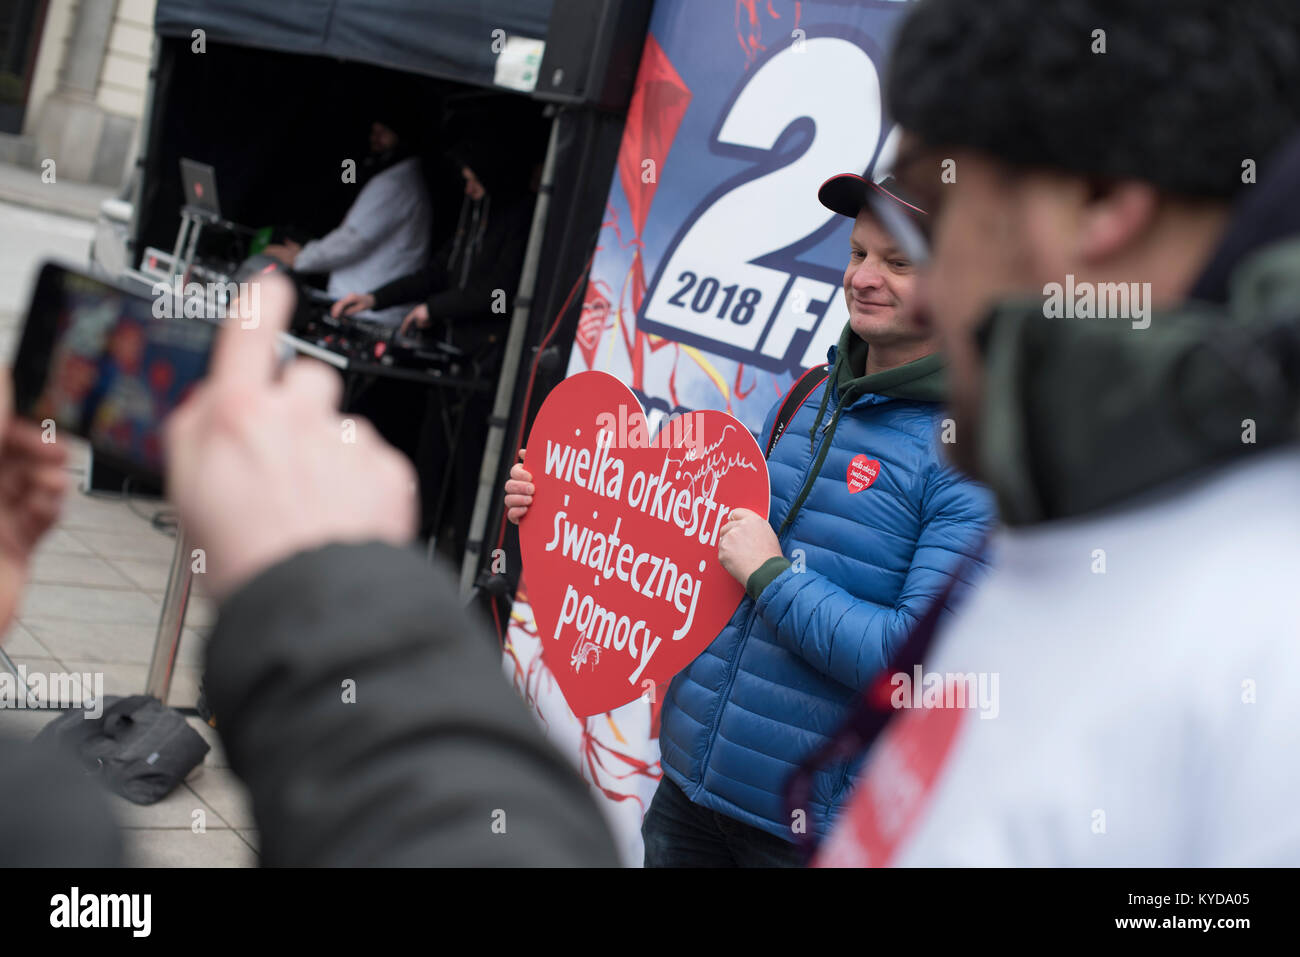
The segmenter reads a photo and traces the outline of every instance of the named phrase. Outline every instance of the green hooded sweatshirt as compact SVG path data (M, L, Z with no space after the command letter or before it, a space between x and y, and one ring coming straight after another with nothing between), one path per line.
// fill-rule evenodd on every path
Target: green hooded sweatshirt
M913 401L942 402L946 396L942 359L935 353L891 369L871 374L864 374L868 344L855 334L847 322L838 341L834 362L827 381L833 383L837 401L826 428L828 434L816 461L778 533L782 534L794 520L821 470L841 414L862 396L873 394ZM792 564L785 557L772 557L752 573L746 583L747 594L756 599L766 586ZM810 451L815 444L816 437L825 417L832 389L824 388L815 421L809 432Z

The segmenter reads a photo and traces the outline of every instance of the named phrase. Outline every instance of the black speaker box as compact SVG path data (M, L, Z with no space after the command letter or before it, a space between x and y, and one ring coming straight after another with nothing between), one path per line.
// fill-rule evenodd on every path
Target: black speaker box
M626 109L631 96L653 4L652 0L555 0L537 84L533 94L538 99L569 104L590 105L604 110L619 111Z

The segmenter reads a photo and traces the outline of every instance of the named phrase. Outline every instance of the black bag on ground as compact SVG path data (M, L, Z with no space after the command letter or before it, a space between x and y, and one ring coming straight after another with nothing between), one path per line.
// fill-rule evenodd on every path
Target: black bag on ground
M84 711L72 711L57 718L41 730L34 742L73 753L89 774L99 777L107 788L135 803L145 805L155 803L170 793L203 758L210 749L203 737L190 727L183 716L151 696L138 695L126 697L108 696L103 697L103 713L97 718L86 718Z

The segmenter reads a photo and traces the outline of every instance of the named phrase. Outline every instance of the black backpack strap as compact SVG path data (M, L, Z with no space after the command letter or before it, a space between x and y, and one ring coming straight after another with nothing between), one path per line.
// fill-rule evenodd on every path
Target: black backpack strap
M824 363L808 370L797 380L783 399L764 451L765 458L769 458L774 447L797 411L812 392L827 379L829 372L828 365Z

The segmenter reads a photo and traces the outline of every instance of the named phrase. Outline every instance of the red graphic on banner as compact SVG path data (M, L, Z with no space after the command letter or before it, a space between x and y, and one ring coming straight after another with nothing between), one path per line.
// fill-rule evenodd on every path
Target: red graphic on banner
M592 281L587 286L576 336L576 343L588 370L593 368L600 339L610 314L610 302L601 289L605 284L599 281Z
M718 410L700 410L667 421L652 439L647 432L644 413L633 392L618 379L602 372L587 372L565 379L547 398L533 425L526 447L536 493L520 529L520 547L543 658L574 714L580 718L609 711L638 698L661 699L671 678L711 643L743 598L744 589L717 561L718 531L732 509L744 507L766 516L770 497L766 463L754 438L738 420Z
M762 41L762 25L759 14L758 5L759 0L736 0L736 33L741 46L745 53L747 67L752 64L759 54L768 48ZM799 29L801 14L801 2L795 0L793 8L792 36ZM783 19L773 6L772 0L766 0L765 11L769 17L778 20ZM742 30L742 9L745 14L744 30Z
M639 315L647 288L641 249L641 236L669 153L681 122L692 98L690 91L652 34L647 39L618 157L618 174L632 219L634 258L629 277L632 316ZM629 321L619 323L632 368L632 388L643 389L645 350L656 351L669 343L663 340L653 342ZM623 300L620 295L620 313Z
M646 357L671 346L673 358L665 389L672 406L678 406L678 363L684 356L694 362L716 388L727 411L731 412L733 399L744 400L758 384L744 385L745 363L738 363L732 384L713 365L710 359L698 350L683 347L679 342L642 332L635 323L648 292L641 237L681 123L693 96L652 33L646 42L618 158L617 171L622 192L627 201L631 222L621 225L618 211L611 203L601 230L611 230L617 246L632 249L632 259L618 289L594 274L585 292L576 345L584 366L589 370L596 368L599 348L607 333L618 330L612 346L620 342L630 367L629 382L633 389L646 391ZM778 377L770 376L775 396L783 391ZM794 23L798 26L798 3Z
M968 709L935 707L910 710L895 719L879 741L847 807L812 864L818 867L870 867L890 865L902 841L912 830L928 802L939 775L951 753Z
M618 158L619 177L632 215L634 231L640 237L660 179L658 173L666 160L682 119L691 100L691 93L652 34L647 36L634 95L629 107L624 136Z
M856 493L870 487L876 479L880 471L880 462L874 459L870 459L864 454L859 453L850 463L847 472L847 486L850 494Z

